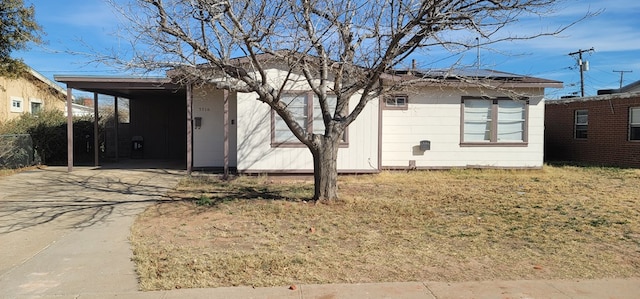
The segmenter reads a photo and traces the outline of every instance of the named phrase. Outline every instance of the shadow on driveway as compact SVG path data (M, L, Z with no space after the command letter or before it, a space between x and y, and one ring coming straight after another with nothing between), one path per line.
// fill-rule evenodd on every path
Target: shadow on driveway
M0 234L5 234L55 222L59 228L83 228L107 221L110 216L133 216L141 211L141 204L167 200L166 193L175 186L185 173L179 170L131 168L127 169L78 167L68 174L66 167L49 167L42 169L38 169L0 178Z

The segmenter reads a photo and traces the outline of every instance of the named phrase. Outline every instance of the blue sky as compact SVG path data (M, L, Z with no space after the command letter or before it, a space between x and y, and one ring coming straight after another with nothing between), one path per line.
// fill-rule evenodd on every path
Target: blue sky
M576 59L567 54L578 50L594 48L594 52L586 54L582 57L590 63L590 70L585 73L585 95L595 95L598 89L618 88L620 83L620 73L614 71L633 71L624 73L624 85L640 80L640 1L634 0L569 0L560 5L553 16L542 18L525 18L518 24L506 29L503 33L525 34L552 30L578 19L589 11L593 12L603 10L600 14L582 21L565 31L559 37L546 37L533 40L500 43L480 50L481 67L485 68L561 81L565 83L565 88L547 90L547 98L556 98L580 91L580 79ZM91 63L91 55L68 54L71 52L107 52L127 41L116 38L119 17L104 0L25 0L25 4L34 4L36 11L36 20L44 28L46 44L32 47L28 50L14 53L37 71L52 79L54 75L133 75L108 66ZM437 52L427 55L415 55L420 67L447 67L451 60L442 60L446 55L441 56ZM455 58L466 64L473 64L476 60L476 49Z

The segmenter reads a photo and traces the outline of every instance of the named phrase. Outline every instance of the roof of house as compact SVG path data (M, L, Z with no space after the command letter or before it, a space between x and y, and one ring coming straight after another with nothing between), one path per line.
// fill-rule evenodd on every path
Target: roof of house
M392 84L404 81L413 81L412 85L437 85L450 84L475 86L489 85L493 87L501 87L505 88L516 87L536 87L563 88L563 82L487 69L471 68L451 68L447 69L395 69L389 71L381 77L384 82ZM318 56L287 50L281 50L274 53L264 53L258 54L254 57L262 63L281 63L290 58L295 65L301 60L311 63L320 64L321 60ZM247 56L234 58L229 61L234 66L225 66L227 72L248 73L242 66L252 64L251 58ZM168 77L179 77L184 74L177 69L167 72ZM200 64L196 68L205 69L211 69L210 64ZM366 71L366 67L354 65L354 67ZM332 61L332 66L340 65L339 61ZM281 54L284 56L277 56Z
M542 87L561 88L563 84L561 81L558 81L499 71L487 69L471 69L467 68L453 69L428 69L422 70L418 69L400 70L391 71L391 77L383 78L392 81L394 77L403 80L409 80L422 79L426 85L435 85L449 82L462 83L469 83L480 82L493 85L498 85L502 87Z
M526 88L530 87L537 88L562 88L563 82L486 69L451 69L433 69L419 70L415 69L405 70L394 70L382 75L382 82L391 83L412 80L417 82L411 85L428 86L453 85L460 86L488 86L502 88L509 88L513 87ZM81 90L124 97L130 97L140 93L169 92L180 92L183 88L179 82L181 74L178 68L167 72L167 77L115 77L93 76L55 76L56 81L66 83L68 87ZM248 57L232 58L233 62L239 63L240 67L231 66L231 71L246 72L241 65L251 62ZM258 59L264 62L279 62L283 59L271 54L258 54ZM196 68L208 69L205 63ZM301 54L312 59L317 59L317 57Z
M56 81L65 83L69 88L126 98L141 96L145 96L167 94L177 94L185 92L178 84L174 84L171 79L164 77L124 77L102 76L77 76L57 75L53 77Z
M72 102L72 114L75 116L85 116L85 115L89 116L94 114L94 108L75 103ZM68 112L65 108L64 114L66 117Z
M624 86L620 88L614 89L608 89L598 90L596 96L578 97L573 96L569 97L564 97L560 99L556 100L549 100L545 103L550 105L559 104L564 104L578 102L598 101L634 98L640 97L640 80Z
M30 67L27 66L27 70L29 73L31 75L38 80L44 83L57 92L66 97L67 93L65 89L64 89L59 85L53 81L47 78L43 75L36 71Z
M566 104L570 103L581 102L597 101L614 100L619 100L632 98L636 98L640 97L640 91L633 92L629 92L608 94L603 94L594 96L584 97L576 97L564 98L556 100L549 100L545 102L548 105Z
M625 93L629 92L640 91L640 80L629 84L617 89L606 89L598 90L597 93L598 95L611 94Z

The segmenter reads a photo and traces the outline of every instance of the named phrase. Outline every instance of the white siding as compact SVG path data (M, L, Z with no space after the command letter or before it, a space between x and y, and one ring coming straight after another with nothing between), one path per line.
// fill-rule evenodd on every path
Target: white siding
M311 153L306 147L296 148L271 148L271 114L270 109L267 105L256 100L257 95L252 94L238 94L238 140L242 140L238 144L238 170L242 172L313 172L313 161ZM350 125L348 129L349 147L339 149L338 160L338 170L345 172L363 172L376 170L378 165L377 156L378 130L378 101L371 101L355 122ZM354 96L349 106L354 107L358 96Z
M379 100L371 101L358 118L348 129L348 147L340 148L338 156L338 170L344 172L365 172L376 171L379 166L391 168L405 168L413 160L418 168L482 167L541 167L543 163L544 113L543 88L518 90L522 94L527 94L529 98L528 131L528 145L523 147L496 146L484 147L460 147L461 105L461 96L506 96L494 91L453 88L424 87L408 93L408 110L382 110L382 132L378 131L379 113ZM259 102L255 93L230 93L230 119L234 120L230 134L231 164L241 172L313 172L312 155L306 147L271 147L271 111L268 105ZM211 88L194 90L194 117L203 117L202 129L194 129L194 167L222 166L223 126L222 121L222 92ZM302 78L287 85L286 90L308 91L308 85ZM420 151L420 140L430 140L431 150ZM269 79L285 76L277 70L268 70ZM351 99L350 107L354 108L360 95L356 95ZM382 146L378 148L380 135ZM379 153L382 159L378 161Z
M491 146L487 147L460 147L461 96L505 96L493 91L470 90L463 91L459 89L423 88L415 92L409 93L409 103L408 110L384 110L382 120L382 166L390 168L408 167L410 160L415 160L417 167L430 168L438 168L479 166L486 167L541 167L543 163L544 112L543 89L531 89L521 91L527 93L530 99L528 125L528 146L524 147ZM420 151L419 146L421 140L431 140L431 149L426 151Z
M205 87L199 88L194 88L193 97L192 116L194 120L193 139L193 167L220 167L224 166L224 104L223 91L210 87ZM229 93L229 119L231 123L229 131L229 166L234 167L237 165L236 143L237 129L236 120L237 108L236 93ZM203 125L199 128L195 128L195 117L201 117Z

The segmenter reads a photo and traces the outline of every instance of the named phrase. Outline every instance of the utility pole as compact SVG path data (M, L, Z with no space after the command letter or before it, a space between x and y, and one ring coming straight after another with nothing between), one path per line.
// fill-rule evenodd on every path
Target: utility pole
M621 70L619 71L613 70L613 72L617 72L620 73L620 88L622 88L623 84L623 77L624 73L629 73L634 71L630 70Z
M581 97L584 97L584 71L588 70L588 62L587 64L583 64L582 55L583 53L588 52L593 52L595 48L591 48L587 50L585 50L579 49L578 51L567 54L571 56L578 55L578 65L580 69L580 75L581 93Z

